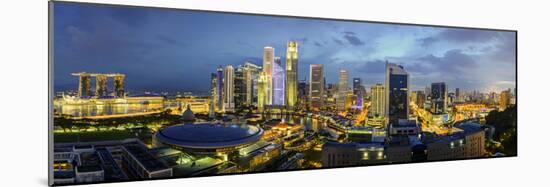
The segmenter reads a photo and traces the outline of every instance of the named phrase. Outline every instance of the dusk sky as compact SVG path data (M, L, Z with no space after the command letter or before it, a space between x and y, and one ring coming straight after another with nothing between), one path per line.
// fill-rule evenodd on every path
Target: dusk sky
M291 39L299 42L298 79L309 77L309 64L324 64L327 83L336 83L339 68L348 69L350 78L360 77L367 88L376 83L384 83L384 61L403 65L410 75L412 90L422 90L433 82L446 82L451 93L457 87L464 90L497 91L515 87L516 72L515 33L511 32L369 23L275 17L147 8L105 6L56 2L54 9L54 85L56 90L77 89L79 78L69 75L74 72L115 73L126 73L126 90L174 91L207 91L210 87L210 73L216 71L216 66L231 64L236 66L248 61L261 65L263 46L275 47L275 54L285 59L286 43Z

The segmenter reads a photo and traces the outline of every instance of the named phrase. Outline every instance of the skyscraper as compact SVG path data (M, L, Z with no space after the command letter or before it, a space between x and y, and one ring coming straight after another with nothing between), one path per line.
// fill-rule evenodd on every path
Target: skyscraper
M461 94L459 88L456 88L455 92L456 102L462 102Z
M377 84L371 87L371 104L369 112L375 117L383 117L385 114L385 106L386 102L385 101L385 90L383 85L381 84Z
M431 109L432 113L437 114L441 114L446 112L448 98L447 87L445 83L443 82L440 82L436 83L432 83L431 86L431 99L432 107Z
M506 109L511 103L511 91L507 90L501 92L499 98L499 109L502 110Z
M98 97L105 96L107 95L107 75L105 74L97 74L95 78L96 78L96 91L95 95Z
M235 100L234 89L234 70L233 66L229 65L227 65L224 70L224 111L233 111L235 105L234 98Z
M297 71L298 67L298 43L295 41L289 41L287 45L286 60L286 87L285 91L286 101L286 106L293 107L295 106L297 102L298 88L298 81L297 79L298 75Z
M245 71L246 91L246 105L254 105L257 99L257 81L259 77L259 74L262 68L258 66L249 62L245 62L244 65Z
M217 75L216 73L212 73L211 76L211 98L212 102L209 104L213 105L211 107L215 112L215 107L218 102L217 80L218 80Z
M346 101L348 89L348 74L347 70L343 69L340 69L339 72L339 79L338 90L337 105L337 109L338 111L342 111L346 110Z
M121 98L125 96L124 82L125 76L124 74L115 74L114 77L114 90L115 96Z
M298 101L297 105L298 105L301 107L305 107L306 104L310 102L308 102L309 94L309 87L305 79L304 80L300 80L298 86Z
M223 109L223 74L223 70L222 66L218 66L217 71L217 95L218 99L216 104L216 108L218 111L222 111Z
M246 106L246 97L247 93L246 86L246 72L244 66L243 67L242 65L237 67L234 73L234 100L235 106L236 108L240 108Z
M321 64L311 64L310 67L310 99L311 99L310 103L310 107L313 109L318 109L323 105L324 83L324 76L323 65Z
M419 108L424 108L424 104L425 102L426 96L424 92L425 91L413 91L411 94L412 100L418 107Z
M273 90L272 85L273 84L272 77L274 58L274 48L269 46L265 46L267 47L264 47L263 60L263 71L265 72L267 80L266 101L266 105L271 105L273 96L272 95Z
M402 66L395 64L386 62L386 74L385 83L386 105L385 103L386 111L385 109L386 116L390 123L398 124L399 119L403 119L407 120L409 112L409 76Z
M353 78L353 94L355 99L354 100L355 104L354 108L361 110L363 106L363 91L361 83L361 78Z
M260 72L257 84L258 88L257 104L258 110L263 111L264 107L268 104L266 103L267 99L267 84L268 80L267 75L265 71L261 71L263 72Z
M281 58L279 57L274 57L274 62L272 66L272 78L273 84L272 82L273 88L273 92L272 97L273 95L272 101L272 105L282 106L285 105L285 71L281 63Z

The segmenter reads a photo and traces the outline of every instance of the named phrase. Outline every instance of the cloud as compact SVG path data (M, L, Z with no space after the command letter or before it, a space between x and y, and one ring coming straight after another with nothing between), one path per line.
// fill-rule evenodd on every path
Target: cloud
M355 33L351 32L346 32L344 36L344 37L351 45L358 46L359 46L366 44L362 41L356 36L355 37Z
M333 38L333 40L336 44L343 45L344 44L343 41L336 38Z
M416 40L421 43L419 44L423 47L427 47L438 41L436 38L432 37L428 37L424 38L418 39Z
M411 71L422 74L440 73L444 73L447 75L463 75L462 73L470 69L476 68L477 64L475 60L471 56L464 54L462 50L458 49L454 49L446 52L443 56L439 57L432 54L427 55L416 59L420 62L415 63L408 67Z
M509 63L511 64L516 63L516 42L515 33L508 33L506 34L502 34L499 38L500 42L494 46L494 51L490 56L493 60L498 62L505 63Z
M322 44L318 42L314 42L314 45L318 47L323 47L323 45Z
M499 33L494 31L481 30L477 29L467 29L451 28L447 28L438 33L431 36L426 37L418 39L417 40L422 47L428 47L437 42L446 41L456 43L481 43L496 39L499 37Z
M471 29L466 29L450 28L444 30L440 33L438 34L437 38L458 42L484 42L493 39L498 36L498 33L494 31L481 30Z
M357 69L357 71L364 73L384 73L385 71L385 61L378 59L377 60L373 60L367 61L361 64Z
M347 35L354 35L357 33L350 31L344 31L343 33Z
M302 38L294 38L293 40L303 44L307 43L309 40L308 38L304 37Z

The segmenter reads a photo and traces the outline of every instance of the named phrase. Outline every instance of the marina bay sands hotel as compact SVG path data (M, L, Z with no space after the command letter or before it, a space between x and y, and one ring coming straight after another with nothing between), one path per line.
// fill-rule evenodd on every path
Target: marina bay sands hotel
M109 74L92 73L84 72L78 73L72 73L71 75L79 77L78 97L92 97L92 86L91 82L92 77L95 77L95 97L101 97L108 96L108 90L107 88L108 78L113 77L114 92L113 96L120 98L124 97L124 81L125 75L117 73Z

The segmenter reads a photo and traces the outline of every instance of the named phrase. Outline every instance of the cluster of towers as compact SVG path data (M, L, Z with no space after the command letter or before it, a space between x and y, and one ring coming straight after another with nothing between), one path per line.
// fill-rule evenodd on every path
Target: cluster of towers
M213 103L217 111L231 111L238 107L255 105L261 110L267 106L279 106L292 108L297 104L298 86L297 73L298 65L298 44L295 40L287 42L286 59L283 65L281 57L275 56L275 48L268 46L264 47L263 52L263 63L261 67L251 63L247 62L235 68L231 64L224 67L219 66L216 73L211 74L212 85L211 92Z
M79 78L78 97L83 98L89 98L93 96L98 97L103 97L109 95L108 84L108 78L113 78L113 96L121 98L124 97L124 83L125 75L117 73L111 74L103 74L95 73L81 72L79 73L72 73L71 75L80 77ZM95 77L95 92L96 93L92 94L92 77Z

